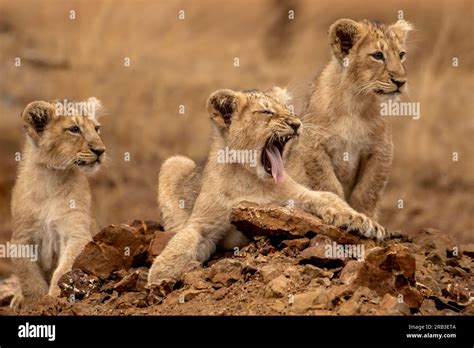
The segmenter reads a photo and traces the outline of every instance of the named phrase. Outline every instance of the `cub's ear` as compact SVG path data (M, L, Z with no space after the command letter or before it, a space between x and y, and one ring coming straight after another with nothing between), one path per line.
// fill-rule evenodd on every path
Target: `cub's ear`
M89 97L86 101L87 103L91 105L92 110L92 114L88 116L90 116L97 119L105 115L105 111L101 101L98 99L94 97Z
M37 141L43 132L47 125L55 117L55 109L53 105L47 102L43 101L35 101L28 104L22 113L21 117L24 122L27 133L33 140Z
M331 44L334 54L337 58L342 59L347 56L354 45L360 39L361 35L361 28L359 24L355 21L350 19L342 19L338 20L330 26L329 31L330 44Z
M286 88L281 88L276 86L271 89L271 92L275 97L277 99L282 103L286 105L290 103L292 98Z
M410 23L402 19L400 19L395 23L390 26L390 28L395 34L403 44L404 44L410 31L414 30L414 26Z
M212 119L217 126L221 128L225 128L229 126L234 115L242 106L244 97L241 93L237 92L227 89L222 89L214 92L210 95L207 101L206 107Z

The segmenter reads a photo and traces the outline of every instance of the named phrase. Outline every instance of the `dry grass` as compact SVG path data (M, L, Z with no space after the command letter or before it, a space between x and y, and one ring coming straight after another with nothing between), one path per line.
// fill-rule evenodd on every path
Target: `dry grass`
M198 159L204 157L209 143L210 128L204 106L207 96L217 88L268 88L298 80L323 67L330 55L326 32L332 22L340 17L378 19L393 23L400 9L417 28L409 54L410 99L421 103L421 120L393 119L396 152L392 176L382 203L382 222L391 228L412 231L424 226L438 227L464 241L473 241L474 189L473 152L473 109L474 67L472 33L473 2L469 1L338 1L268 1L234 0L174 1L170 0L106 1L37 1L3 0L0 5L1 80L0 89L1 130L0 223L0 240L9 237L10 226L8 206L16 168L14 153L21 150L22 139L19 115L23 107L32 100L62 98L77 99L95 96L103 100L109 112L103 120L103 137L112 160L108 168L92 179L96 205L95 213L101 225L137 218L156 218L155 187L160 164L168 156L179 153ZM286 21L286 11L293 8L297 14L293 21ZM22 57L22 68L13 67L14 57ZM452 57L459 57L460 67L454 68L451 64ZM186 10L186 20L177 20L180 9ZM405 209L397 209L397 201L401 197L405 202ZM131 153L131 162L122 161L124 152ZM131 67L124 67L124 57L131 57ZM452 162L452 152L459 152L459 162ZM240 58L240 68L233 67L234 56ZM69 20L70 9L76 10L76 20ZM177 112L181 103L187 109L183 116Z

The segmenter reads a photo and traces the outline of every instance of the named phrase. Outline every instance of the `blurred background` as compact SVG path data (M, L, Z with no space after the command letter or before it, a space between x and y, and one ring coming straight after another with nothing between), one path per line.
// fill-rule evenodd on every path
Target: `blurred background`
M284 86L304 79L324 67L330 57L327 29L338 18L378 19L390 24L396 21L400 11L417 29L411 37L407 56L410 92L406 99L421 103L421 120L391 116L394 132L395 156L391 177L381 204L381 222L391 229L413 233L423 227L436 227L464 243L473 242L474 191L473 116L474 65L473 46L473 1L382 1L212 0L58 1L0 0L0 243L5 243L11 236L9 205L17 167L14 154L21 150L24 137L19 115L28 102L39 100L100 98L108 113L102 120L102 134L111 162L98 174L91 178L95 206L94 211L100 226L135 219L157 219L156 180L161 163L170 155L183 154L199 160L206 156L211 128L204 106L209 93L220 88L243 89L251 88L268 89L275 85ZM9 273L9 265L0 259L0 275ZM404 199L404 208L398 209L398 199ZM16 57L21 58L21 67L14 66ZM289 10L294 10L294 19L288 20ZM453 57L458 58L459 66L453 67ZM124 161L124 153L130 153L130 161ZM458 161L453 161L453 152L458 153ZM179 113L180 105L184 105L184 114Z

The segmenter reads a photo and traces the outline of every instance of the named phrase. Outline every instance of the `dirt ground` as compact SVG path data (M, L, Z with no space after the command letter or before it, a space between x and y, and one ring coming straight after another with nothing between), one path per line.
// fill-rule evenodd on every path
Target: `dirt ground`
M34 100L79 99L95 96L102 100L108 112L103 122L102 134L111 160L107 167L91 179L95 205L94 212L101 226L137 219L157 220L156 179L162 161L172 154L183 154L198 160L204 158L209 144L210 126L204 107L207 96L218 88L270 88L275 85L284 86L304 78L323 67L330 55L327 33L328 26L338 18L373 19L394 22L402 9L405 18L416 26L407 54L409 81L409 100L422 103L420 120L393 118L395 156L391 177L381 204L381 222L393 230L417 233L424 227L433 227L444 231L460 242L473 242L474 191L473 116L474 63L472 33L473 1L335 1L205 0L199 2L146 0L128 1L42 1L41 6L35 1L2 0L0 5L0 243L6 243L11 233L9 203L16 170L15 153L21 150L23 139L19 115L26 104ZM235 291L231 289L227 296L235 296L235 307L240 303L250 283ZM11 270L7 260L0 260L0 278L9 276ZM288 9L295 10L295 20L287 20ZM21 57L21 67L14 67L16 57ZM185 11L185 20L178 19L180 9ZM131 66L124 67L124 58L130 58ZM179 114L179 105L185 105L185 114ZM255 292L263 291L263 287L253 284ZM453 57L458 57L459 66L453 67ZM124 153L130 153L131 161L124 161ZM216 305L216 311L233 310ZM399 199L404 201L403 208L398 208ZM261 313L270 313L272 309L266 307ZM239 58L239 67L234 66L235 58ZM454 151L460 156L453 162ZM76 19L70 19L72 9Z
M457 244L444 233L433 229L421 230L414 239L401 235L384 242L365 239L324 224L318 219L302 211L269 205L243 204L232 214L232 220L252 241L249 245L231 252L218 251L205 265L191 264L180 277L147 286L147 274L153 258L163 250L169 238L157 223L139 221L108 227L101 231L76 259L72 271L60 278L61 299L47 297L25 303L19 312L7 308L15 287L14 280L0 281L0 315L276 315L473 315L474 311L472 273L474 269L474 244L464 245ZM124 256L125 246L131 251Z

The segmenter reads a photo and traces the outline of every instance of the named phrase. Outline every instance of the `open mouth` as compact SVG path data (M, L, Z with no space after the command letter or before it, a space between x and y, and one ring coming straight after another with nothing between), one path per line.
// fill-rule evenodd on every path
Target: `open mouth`
M295 137L295 135L288 135L290 136L278 137L271 137L268 139L262 152L262 156L261 161L264 169L266 173L272 176L277 184L279 184L283 182L285 174L284 166L282 157L284 148L288 141Z

